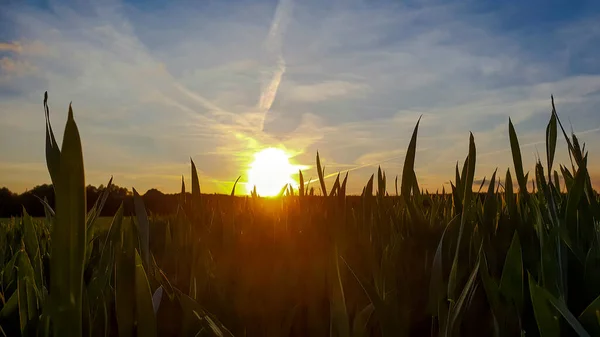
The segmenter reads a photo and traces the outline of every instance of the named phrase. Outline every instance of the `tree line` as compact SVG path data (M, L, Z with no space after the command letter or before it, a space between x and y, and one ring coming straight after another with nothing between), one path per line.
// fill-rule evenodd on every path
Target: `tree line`
M53 186L48 184L45 184L36 186L32 189L20 194L12 192L6 187L0 188L0 218L17 217L23 215L23 207L31 216L38 217L44 216L44 207L41 200L46 200L50 206L54 207L55 200ZM151 189L141 196L149 213L160 215L172 214L177 210L180 194L165 194L156 189ZM133 214L133 193L126 188L115 185L111 185L109 194L100 216L113 216L123 202L126 215ZM87 204L88 210L92 208L95 202L106 188L104 185L96 186L88 185L86 188Z

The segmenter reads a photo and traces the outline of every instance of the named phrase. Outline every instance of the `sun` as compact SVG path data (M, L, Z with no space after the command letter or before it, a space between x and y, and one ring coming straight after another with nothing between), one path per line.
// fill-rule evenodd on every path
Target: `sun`
M247 190L250 194L256 186L257 193L261 196L276 196L286 184L291 184L292 187L297 188L298 185L291 175L297 173L298 167L289 163L289 156L283 150L275 148L268 148L254 154L254 162L252 162L248 171L248 179Z

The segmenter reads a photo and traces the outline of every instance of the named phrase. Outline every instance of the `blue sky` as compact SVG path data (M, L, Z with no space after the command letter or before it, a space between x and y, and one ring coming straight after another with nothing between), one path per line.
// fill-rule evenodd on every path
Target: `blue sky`
M349 191L357 193L380 164L390 177L400 173L411 132L419 116L423 115L419 134L416 169L421 185L434 191L453 177L455 163L465 160L470 130L474 134L478 152L476 177L490 176L496 167L502 172L512 166L508 140L508 117L512 118L520 138L525 165L531 170L538 152L543 156L545 127L550 113L550 94L554 94L560 117L588 146L593 182L600 184L600 4L596 1L415 1L366 0L112 1L30 1L0 6L0 184L18 192L49 181L44 156L43 91L49 91L52 121L60 142L70 100L82 135L87 182L99 186L113 175L117 184L144 191L153 187L170 192L177 191L182 174L189 183L189 157L193 158L199 169L204 192L227 192L239 174L244 174L255 151L271 146L282 147L294 155L294 163L312 166L318 149L328 172L351 169ZM560 143L558 160L566 160L565 146ZM307 177L317 176L313 166L304 172Z

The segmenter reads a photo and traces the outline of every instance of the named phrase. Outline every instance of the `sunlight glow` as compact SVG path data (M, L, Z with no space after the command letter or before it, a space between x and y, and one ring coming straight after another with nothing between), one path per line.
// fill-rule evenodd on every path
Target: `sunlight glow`
M286 184L290 184L294 188L298 188L298 183L291 176L299 171L297 167L289 162L289 155L281 149L273 148L268 148L254 154L254 159L248 171L248 177L247 192L251 193L256 185L256 192L261 196L276 196Z

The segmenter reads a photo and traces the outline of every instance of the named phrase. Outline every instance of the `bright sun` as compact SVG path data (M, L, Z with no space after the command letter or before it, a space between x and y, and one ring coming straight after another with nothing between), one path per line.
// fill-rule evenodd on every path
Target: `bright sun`
M254 159L248 171L248 179L247 190L250 194L256 185L256 192L261 196L276 196L286 184L290 184L296 189L298 184L292 179L291 175L297 172L297 167L289 162L289 156L283 150L275 148L268 148L254 154Z

